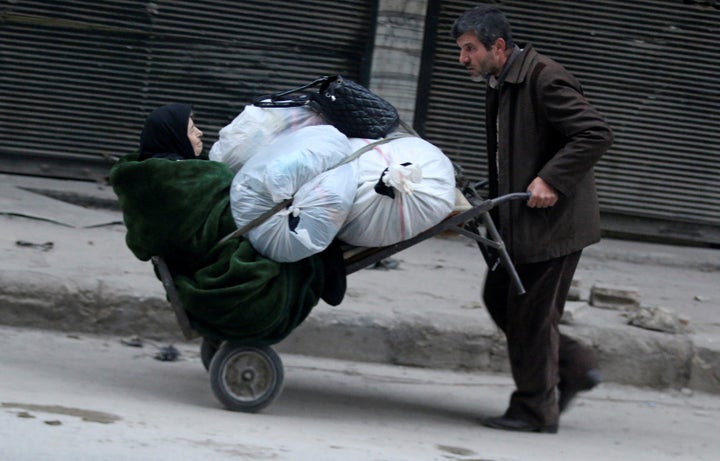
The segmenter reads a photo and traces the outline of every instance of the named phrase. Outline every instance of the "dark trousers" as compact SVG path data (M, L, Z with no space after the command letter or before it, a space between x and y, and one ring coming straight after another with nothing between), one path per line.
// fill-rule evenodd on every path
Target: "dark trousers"
M581 252L577 252L563 257L536 263L517 265L516 269L527 293L519 296L512 286L507 272L501 267L489 271L485 283L483 296L485 304L493 320L506 336L511 369L516 388L511 397L506 416L521 418L534 424L545 425L557 424L559 418L556 389L560 381L571 382L584 375L589 370L597 367L596 357L593 351L559 332L559 322Z

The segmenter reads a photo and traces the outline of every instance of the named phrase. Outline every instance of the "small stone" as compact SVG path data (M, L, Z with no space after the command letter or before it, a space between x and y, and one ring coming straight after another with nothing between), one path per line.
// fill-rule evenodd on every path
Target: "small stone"
M578 287L571 287L569 290L567 297L567 300L572 301L577 301L581 300L582 296L582 290Z
M578 301L567 301L564 307L563 314L560 320L560 323L565 324L574 324L586 313L589 306L586 302Z
M582 285L582 280L575 278L572 282L566 299L569 301L581 301L588 302L590 297L589 289Z
M628 324L650 330L658 331L675 334L681 332L681 326L677 314L667 309L656 307L640 307L628 315Z
M678 323L681 331L687 333L693 333L694 331L690 324L692 322L687 317L679 316L678 317Z
M179 359L180 353L173 345L169 345L160 348L157 354L155 355L155 359L162 361L175 361Z
M482 303L478 301L474 301L476 302L472 302L461 305L462 310L463 309L481 309L484 307Z
M590 305L594 307L617 310L631 310L640 306L640 294L636 288L601 285L596 285L591 288L590 295Z
M143 347L143 342L142 340L139 336L135 335L125 338L121 339L121 343L124 345L132 347Z

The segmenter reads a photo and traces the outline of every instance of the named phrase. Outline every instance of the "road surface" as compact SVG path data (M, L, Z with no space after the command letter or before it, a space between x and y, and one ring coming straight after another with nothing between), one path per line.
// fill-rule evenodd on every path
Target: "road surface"
M0 460L31 461L198 460L386 461L463 460L467 461L574 460L631 460L635 461L692 460L715 461L720 459L720 396L684 391L658 391L606 384L581 397L564 417L558 435L512 433L481 427L478 419L502 413L512 386L508 376L483 373L463 373L359 363L285 355L285 388L280 398L260 414L235 413L223 409L213 395L195 343L174 344L182 355L172 362L154 359L160 345L145 341L142 348L128 346L117 337L100 337L4 327L0 331Z

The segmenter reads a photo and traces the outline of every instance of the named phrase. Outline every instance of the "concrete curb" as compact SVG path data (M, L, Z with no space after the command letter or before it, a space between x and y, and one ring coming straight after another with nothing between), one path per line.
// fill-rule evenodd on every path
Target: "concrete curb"
M504 339L494 326L479 318L477 323L467 321L467 317L446 315L431 324L426 317L409 315L401 318L393 314L364 313L338 307L332 308L322 305L317 307L308 319L276 348L280 352L361 361L455 370L508 372ZM0 272L0 323L15 326L57 330L76 333L108 334L126 336L135 335L158 341L174 342L183 340L169 304L160 296L139 296L101 285L81 286L39 272L11 273ZM594 347L598 352L605 381L657 388L689 389L720 394L720 346L709 340L696 344L692 335L660 333L631 327L613 319L618 313L592 308L592 322L563 327L565 332Z

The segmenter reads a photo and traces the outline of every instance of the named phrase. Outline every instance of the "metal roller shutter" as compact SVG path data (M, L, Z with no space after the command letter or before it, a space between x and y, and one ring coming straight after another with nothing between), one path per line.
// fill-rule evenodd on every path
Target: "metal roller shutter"
M546 1L529 2L506 0L499 5L511 22L515 39L532 43L540 51L556 59L574 73L582 83L588 98L601 110L615 130L616 142L596 169L605 229L617 232L706 243L720 243L720 189L715 185L720 172L720 54L716 39L720 28L720 4L713 2L670 0L643 0L632 2L617 0L600 0L592 2ZM452 158L463 165L470 176L483 177L485 171L483 85L470 82L457 60L458 50L449 33L453 20L477 1L437 1L430 4L437 26L427 37L436 43L434 58L426 84L428 89L423 115L416 123L430 141L437 143Z
M176 101L192 103L208 147L216 140L217 132L241 111L255 96L300 85L320 75L339 73L367 84L377 1L358 0L344 1L342 9L327 1L163 1L147 2L108 0L80 1L3 1L0 5L0 167L0 171L82 179L104 178L110 163L107 159L133 152L145 114L158 105Z

